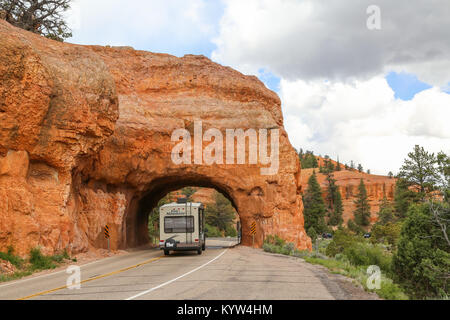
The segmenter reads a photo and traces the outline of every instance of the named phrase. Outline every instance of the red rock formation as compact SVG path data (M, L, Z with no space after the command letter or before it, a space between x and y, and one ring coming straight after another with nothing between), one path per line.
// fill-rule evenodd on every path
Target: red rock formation
M213 203L215 203L215 190L210 188L200 188L192 195L192 199L196 202L200 202L205 204L206 205Z
M295 151L290 144L284 128L279 98L255 77L245 76L231 69L214 63L205 57L189 55L181 58L123 48L89 47L55 42L13 27L0 20L0 170L0 251L12 244L18 253L26 254L31 247L41 246L46 254L65 249L74 253L107 246L101 228L106 224L110 225L112 249L136 246L147 242L147 214L160 198L169 192L190 185L214 188L225 194L239 212L243 227L243 244L250 244L249 227L253 220L257 222L256 244L261 245L265 235L276 234L304 249L311 248L311 242L304 231L303 224L299 162ZM202 120L204 129L217 128L223 132L229 128L280 129L280 169L276 175L261 176L261 165L175 165L170 159L175 142L170 141L174 129L185 128L192 132L193 122Z
M334 172L334 178L341 194L344 208L343 217L345 223L354 217L353 213L356 208L354 202L358 193L358 187L362 178L366 187L370 206L371 206L371 221L373 224L377 220L380 204L385 194L389 201L393 201L396 179L385 176L374 175L353 171L343 170ZM326 175L319 173L317 169L302 169L301 176L305 191L307 187L307 182L314 170L316 173L317 179L323 191L323 196L325 200L327 194L326 189L327 188Z

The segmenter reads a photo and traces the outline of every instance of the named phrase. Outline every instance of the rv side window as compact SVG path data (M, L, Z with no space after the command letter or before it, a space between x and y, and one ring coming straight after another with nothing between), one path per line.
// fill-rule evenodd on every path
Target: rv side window
M194 218L193 216L189 216L187 217L183 216L181 217L165 217L164 222L164 232L167 233L187 233L185 232L193 233L194 231Z

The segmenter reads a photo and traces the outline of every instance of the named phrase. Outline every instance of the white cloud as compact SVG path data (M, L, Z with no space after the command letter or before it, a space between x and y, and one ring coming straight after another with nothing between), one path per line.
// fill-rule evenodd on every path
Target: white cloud
M73 10L69 12L69 21L73 28L73 37L67 41L82 44L116 45L121 46L132 46L138 49L156 51L169 51L173 54L179 54L192 53L188 50L204 50L204 46L212 46L209 39L217 33L217 20L221 13L221 5L204 0L185 1L181 0L162 1L152 0L135 0L131 1L115 0L76 0L72 6Z
M352 79L369 79L388 70L401 70L418 75L420 80L438 86L445 86L450 80L450 62L448 55L450 48L450 2L446 0L417 0L413 2L405 0L379 0L375 2L381 9L381 30L368 30L366 24L367 16L366 9L370 5L375 3L371 0L286 0L282 1L262 0L227 0L225 12L220 24L220 32L215 41L217 48L212 55L213 60L232 66L245 73L257 74L257 70L262 67L266 68L282 78L291 80L302 79L324 79L340 81Z
M353 161L363 164L366 169L371 169L372 173L385 174L389 171L397 172L408 152L412 151L415 144L419 144L432 152L444 151L450 154L450 127L447 122L450 117L450 95L443 93L435 87L417 94L411 101L396 100L390 87L381 75L365 81L356 81L347 84L316 81L307 82L300 80L294 81L282 80L280 94L284 106L285 126L292 144L297 148L301 147L305 150L313 150L316 154L329 155L336 160L338 154L342 163Z

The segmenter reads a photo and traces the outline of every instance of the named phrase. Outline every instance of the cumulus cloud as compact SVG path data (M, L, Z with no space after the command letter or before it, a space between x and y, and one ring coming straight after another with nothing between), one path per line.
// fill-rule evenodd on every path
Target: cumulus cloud
M130 45L138 49L170 53L180 56L187 53L211 55L213 60L232 67L244 73L258 75L270 87L280 92L287 132L293 145L335 158L339 155L342 163L352 160L380 174L398 170L407 154L417 143L434 152L442 150L450 153L450 130L446 120L450 118L450 95L441 91L450 91L450 2L446 0L345 0L228 0L218 1L196 0L188 1L124 0L75 0L70 22L74 29L74 36L68 42L108 45ZM392 71L413 76L434 86L415 95L410 101L395 100L395 94L384 77ZM381 30L368 30L366 23L369 16L366 11L369 5L378 5L381 11Z
M70 23L73 29L73 37L68 42L83 44L91 44L125 46L132 46L137 49L159 52L166 52L180 56L189 53L208 54L215 48L209 39L216 35L218 26L217 22L223 12L222 3L203 0L184 1L180 0L163 1L153 0L135 0L131 1L113 0L75 0L72 6L73 8L68 14Z
M415 74L423 81L438 86L446 86L450 80L450 61L447 56L450 51L450 3L446 0L417 0L413 2L406 0L347 0L286 0L282 1L260 0L228 0L220 25L220 32L214 41L218 47L211 56L215 60L237 68L246 73L257 74L260 67L265 67L280 77L288 80L305 79L309 80L320 79L339 81L358 79L368 79L387 71L402 71ZM381 11L381 30L368 30L366 23L369 16L366 12L368 5L378 5Z
M408 101L397 100L387 82L381 75L366 81L355 81L346 84L317 81L296 81L282 80L280 94L284 104L285 124L291 143L296 147L315 151L316 154L328 155L335 159L339 156L342 163L353 161L360 163L367 169L371 169L372 173L385 174L389 171L397 172L408 152L412 150L415 144L420 144L430 151L435 152L444 151L450 154L450 127L447 122L450 117L450 95L442 92L436 87L423 91Z

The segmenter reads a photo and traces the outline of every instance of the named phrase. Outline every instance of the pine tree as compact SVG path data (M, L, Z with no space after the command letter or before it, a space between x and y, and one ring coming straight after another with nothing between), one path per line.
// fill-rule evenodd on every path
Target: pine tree
M221 231L226 231L228 227L232 224L235 218L236 212L231 203L222 193L215 191L214 195L215 199L214 203L208 205L205 210L205 215L206 223L212 226L217 227Z
M336 167L336 171L341 171L342 167L341 169L341 165L339 161L339 158L338 158Z
M423 200L426 195L435 190L439 177L436 167L437 159L433 152L431 154L425 151L423 147L416 145L413 152L408 153L408 158L404 160L404 163L399 173L399 178L403 178L410 186L417 186Z
M334 201L336 196L337 187L335 183L336 181L333 177L333 176L332 172L327 172L326 174L327 188L327 197L326 197L328 208L330 211L332 210L334 205Z
M380 208L378 214L378 219L377 223L382 225L386 225L388 223L393 222L395 218L394 213L394 209L392 203L388 201L388 200L385 193L384 196L380 203Z
M343 222L342 213L343 215L343 208L342 197L340 192L339 189L336 189L335 197L334 202L334 207L329 219L329 225L333 226L337 226L342 224Z
M318 168L318 162L316 157L311 153L312 157L312 163L311 167L314 168Z
M354 201L356 205L356 209L354 213L355 221L359 226L369 226L370 222L370 206L368 200L366 187L365 187L363 179L361 179L359 184L358 191L357 199Z
M316 232L321 233L326 230L325 222L324 218L326 213L326 209L322 195L322 191L316 177L315 170L308 180L308 187L303 197L304 209L305 229L309 230L312 226Z
M358 170L360 173L363 172L363 166L360 164L358 164Z
M388 175L391 180L393 178L393 174L390 170L388 174Z
M411 204L420 202L421 197L420 194L409 189L409 183L403 179L399 178L396 183L394 194L394 204L396 215L399 219L405 218L409 207Z

